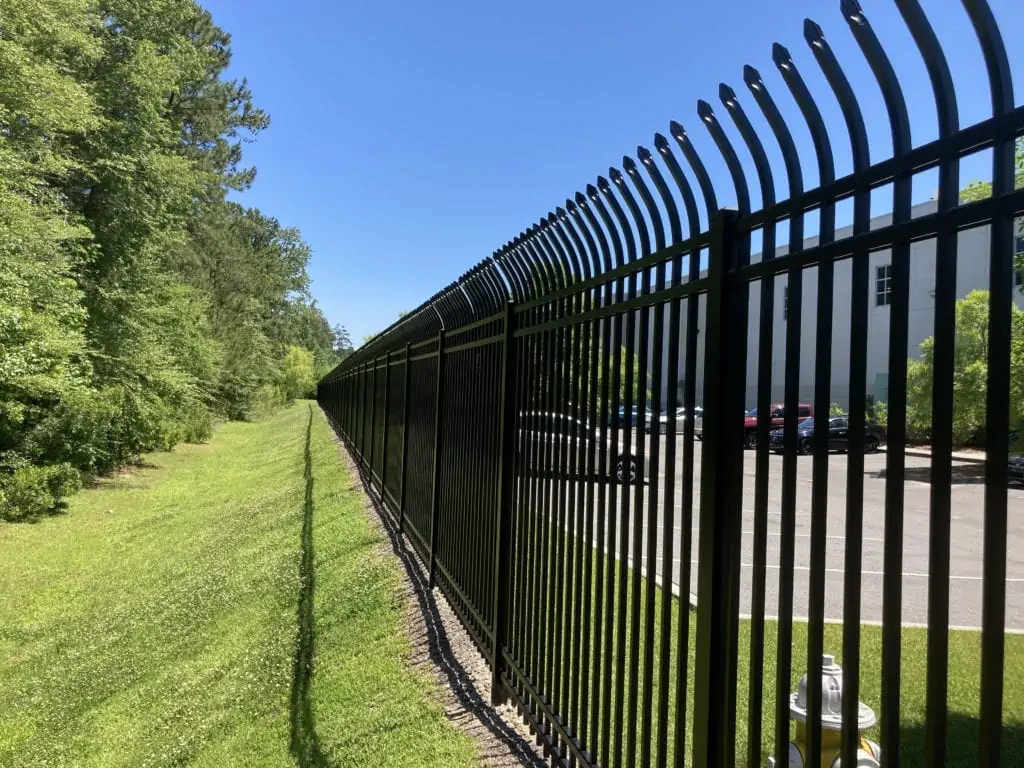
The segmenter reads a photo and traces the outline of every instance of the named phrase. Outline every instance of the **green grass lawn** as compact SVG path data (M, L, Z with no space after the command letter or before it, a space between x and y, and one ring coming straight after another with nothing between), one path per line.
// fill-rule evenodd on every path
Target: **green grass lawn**
M949 638L947 765L951 768L978 768L980 683L980 631L950 631ZM905 627L901 634L901 765L913 768L924 766L927 630ZM1024 765L1024 654L1024 635L1005 635L1003 730L1004 763ZM685 606L689 619L689 644L685 754L678 763L674 751L676 679L680 669L675 642L683 604L672 598L669 716L666 763L670 765L689 765L692 752L692 725L697 613ZM767 756L774 753L774 724L777 623L769 620L766 624L762 686L760 758L755 766L764 766ZM739 623L736 737L736 766L747 766L748 718L751 684L749 677L751 626L747 620ZM861 699L880 714L882 628L864 625L861 629ZM625 707L622 730L625 735L631 722L636 723L637 741L634 763L640 765L640 720L658 711L660 659L661 589L656 587L654 648L651 709L644 710L642 698L638 697L636 717ZM788 699L807 669L807 623L795 622L793 628L791 685L781 694ZM633 658L633 639L629 630L629 617L635 604L630 590L623 607L627 617L626 646L613 645L614 657L626 653L626 691ZM841 624L824 625L824 649L843 664ZM635 679L644 680L645 600L647 582L641 577L639 653ZM560 616L565 620L572 612L572 596L565 590ZM651 757L659 752L656 726L652 726ZM878 726L868 730L867 737L880 742ZM589 750L598 745L589 733L584 739ZM627 583L631 584L633 570L624 568ZM616 599L614 613L617 622L621 609ZM601 753L602 764L616 765L615 758L605 761ZM616 580L624 569L616 567ZM617 681L613 673L613 695Z
M408 668L397 565L379 557L381 536L369 526L353 481L346 476L325 420L315 406L309 434L310 407L301 403L259 424L225 424L209 443L146 457L146 465L78 494L64 514L33 524L0 524L0 766L206 765L319 765L458 766L477 762L476 746L446 720L427 673ZM954 632L950 636L949 766L976 766L980 646L978 633ZM909 628L903 632L903 765L921 766L924 724L926 633ZM1024 750L1024 637L1006 636L1004 751L1010 765ZM862 698L878 711L881 631L862 628ZM746 763L749 624L741 624L737 732L738 765ZM774 624L769 623L766 641L762 757L771 750L775 645ZM794 689L805 660L806 624L794 627ZM841 627L827 625L825 649L841 658ZM691 614L690 692L692 686L695 615ZM680 619L680 604L673 600L673 625ZM673 655L671 683L674 689L678 661Z
M198 765L202 766L327 765L452 766L476 763L476 746L447 721L427 673L408 668L397 565L379 556L380 534L369 527L358 493L343 469L323 415L306 404L298 404L259 424L225 424L209 443L146 456L146 465L74 496L65 513L34 524L0 524L0 766Z

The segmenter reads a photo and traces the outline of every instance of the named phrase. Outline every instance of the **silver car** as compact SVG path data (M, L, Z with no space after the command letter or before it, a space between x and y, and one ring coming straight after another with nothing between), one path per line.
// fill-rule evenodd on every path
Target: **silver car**
M702 439L702 432L703 410L701 406L695 406L694 411L694 424L695 436L698 440ZM668 412L657 415L656 421L659 434L665 435L668 431L668 425L670 418ZM682 434L682 427L687 417L685 407L679 407L676 411L676 420L677 424L676 429L677 434ZM645 425L645 432L649 434L652 428L650 421Z
M600 459L600 432L585 422L565 414L545 412L525 412L519 414L520 452L530 457L530 467L542 466L546 469L556 469L554 455L569 456L569 464L574 451L579 451L576 459L577 465L588 453L588 449L593 443L596 462ZM607 465L601 474L614 477L620 482L636 483L638 479L642 482L648 478L646 462L639 462L622 438L622 431L618 443L612 442L609 428L607 459ZM538 462L537 456L545 457Z

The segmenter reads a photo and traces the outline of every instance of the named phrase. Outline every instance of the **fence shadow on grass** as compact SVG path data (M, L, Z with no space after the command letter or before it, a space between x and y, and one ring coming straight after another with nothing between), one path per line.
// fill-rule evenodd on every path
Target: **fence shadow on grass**
M318 768L329 765L320 746L311 700L311 689L315 648L315 628L314 605L315 581L315 554L313 538L313 483L311 447L311 436L313 411L310 405L304 448L304 459L305 495L301 541L300 585L297 610L298 637L295 654L290 702L290 749L300 768Z
M388 537L392 550L401 564L416 602L416 608L423 622L425 633L424 637L414 637L413 657L427 655L434 666L444 677L449 687L469 716L475 719L478 725L464 723L460 724L464 731L472 732L484 729L498 742L489 751L485 738L481 755L484 765L506 766L514 764L542 768L548 765L534 749L527 737L509 725L489 704L489 692L480 690L469 673L456 657L439 612L435 593L428 587L426 573L405 539L399 536L398 526L389 513L383 509L380 497L373 485L370 476L354 455L350 453L363 487Z
M980 721L977 716L949 711L947 729L947 754L944 764L945 768L977 768L979 764L978 748L980 728ZM903 725L900 730L901 764L914 768L924 765L924 756L926 740L924 721L910 725ZM1018 765L1024 762L1024 723L1003 721L1001 733L1001 752L1003 765Z

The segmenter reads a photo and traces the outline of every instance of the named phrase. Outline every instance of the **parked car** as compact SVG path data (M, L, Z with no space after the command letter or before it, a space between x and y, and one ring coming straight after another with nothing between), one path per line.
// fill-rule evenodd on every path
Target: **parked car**
M849 424L847 416L833 416L828 419L828 451L846 452L849 447ZM797 426L797 449L799 454L809 454L813 449L816 431L814 417L803 420ZM883 426L868 420L864 426L863 444L865 453L872 453L877 451L886 438ZM777 453L782 453L784 449L784 429L778 429L771 432L771 449Z
M559 448L563 454L567 451L569 456L577 449L584 457L589 446L592 442L595 447L595 461L599 460L600 436L597 430L584 422L565 414L545 412L522 412L518 418L521 449L531 459L531 468L556 469L554 448ZM637 483L647 479L646 462L637 461L620 435L617 445L608 437L607 464L600 473L606 476L613 476L620 482ZM535 461L538 456L542 457L539 463Z
M630 408L628 415L626 407L620 407L616 413L609 414L609 424L617 424L621 426L627 424L634 426L640 423L644 424L645 431L649 432L649 425L654 421L654 414L650 409L635 407Z
M1011 452L1008 457L1008 481L1012 483L1024 483L1024 454L1017 452ZM1009 436L1009 446L1013 448L1020 440L1020 436L1017 430L1011 429Z
M652 423L656 420L659 434L667 434L670 419L669 412L663 412L657 416L655 420L649 420L645 425L645 432L650 434L652 427ZM685 407L680 407L676 409L677 434L682 432L682 424L686 419L686 411ZM699 406L695 406L694 410L695 418L702 422L703 409Z
M756 448L757 438L756 430L758 421L758 413L756 407L746 412L744 421L745 437L745 448L750 449ZM785 414L785 408L783 404L772 404L770 408L770 428L781 428L784 422ZM813 417L813 407L807 404L798 404L798 413L797 417L798 423Z
M1024 483L1024 454L1018 453L1011 453L1008 458L1008 481L1014 483Z

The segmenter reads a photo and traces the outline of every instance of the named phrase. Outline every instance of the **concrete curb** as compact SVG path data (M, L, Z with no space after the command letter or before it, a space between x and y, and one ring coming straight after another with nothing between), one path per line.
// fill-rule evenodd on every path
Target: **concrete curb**
M967 453L955 451L951 454L953 461L975 464L985 464L985 457L983 453ZM931 458L932 454L931 450L926 448L912 448L904 449L904 455L922 458ZM879 453L888 453L887 447L884 446L879 449Z

